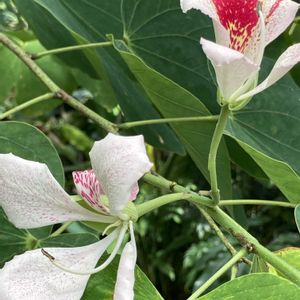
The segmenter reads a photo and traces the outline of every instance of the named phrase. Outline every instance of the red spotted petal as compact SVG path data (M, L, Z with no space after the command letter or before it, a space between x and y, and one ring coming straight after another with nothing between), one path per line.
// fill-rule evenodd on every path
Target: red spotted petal
M231 48L236 50L240 52L244 51L248 44L259 21L257 10L259 0L212 0L214 4L221 23L230 33L230 38Z
M86 170L84 171L76 171L72 173L74 182L75 185L78 193L85 201L95 209L103 213L108 213L108 208L102 203L101 202L101 196L105 195L101 186L95 175L94 171L92 170Z

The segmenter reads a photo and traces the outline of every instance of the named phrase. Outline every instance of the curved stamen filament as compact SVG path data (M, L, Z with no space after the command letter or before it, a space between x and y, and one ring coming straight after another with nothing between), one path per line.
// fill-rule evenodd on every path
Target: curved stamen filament
M62 270L68 273L74 274L77 275L89 275L94 274L102 270L108 266L110 264L117 254L121 246L124 239L124 237L128 228L128 223L123 223L123 224L120 230L114 249L105 262L104 262L99 266L91 270L85 271L74 270L61 264L49 253L43 249L42 248L42 253L48 258L53 265Z

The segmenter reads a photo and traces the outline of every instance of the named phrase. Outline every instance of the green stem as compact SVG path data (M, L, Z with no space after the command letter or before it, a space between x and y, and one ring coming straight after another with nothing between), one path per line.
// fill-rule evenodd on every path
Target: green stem
M94 121L107 131L115 133L118 131L116 125L107 120L93 111L64 91L38 66L26 52L13 42L6 36L0 32L0 42L6 47L12 51L19 59L23 61L36 77L40 79L48 88L51 92L56 94L56 97L60 99L67 104L72 107L76 110L79 111Z
M218 226L210 216L205 210L199 207L199 209L201 213L205 218L209 224L223 243L229 252L233 255L235 255L237 252L234 247L233 247L229 241L225 236L221 230Z
M211 143L208 162L208 169L210 174L211 194L213 200L215 204L218 204L220 200L220 192L218 186L217 172L216 165L216 160L219 146L221 142L224 130L225 129L228 118L230 111L227 105L222 107L218 122L215 129Z
M2 120L12 115L13 114L29 107L40 102L51 99L56 97L57 96L53 93L49 93L45 94L30 100L23 103L1 114L0 115L0 120Z
M237 276L239 268L239 264L238 263L236 264L233 266L232 265L231 271L231 275L230 280L234 280Z
M58 54L67 52L85 49L92 48L102 47L111 46L112 44L112 42L99 42L97 43L93 43L78 45L71 46L54 49L34 54L31 54L32 59L34 59L35 60L48 55Z
M277 201L262 200L250 199L239 199L235 200L223 200L219 202L219 205L222 206L241 205L262 205L277 206L290 208L294 208L298 205L296 204L287 202Z
M206 207L202 207L215 221L230 233L234 236L241 245L249 250L249 251L257 254L281 273L288 279L300 286L300 272L282 259L274 253L269 250L259 243L259 241L255 238L229 216L222 210L218 207L212 208Z
M218 279L225 273L233 266L242 258L247 254L247 250L243 248L238 252L221 268L209 279L196 291L186 300L194 300L196 299L204 292Z
M219 116L203 116L201 117L192 117L172 118L158 119L146 120L130 122L128 122L118 125L118 128L123 129L127 129L135 127L149 125L167 123L172 123L191 122L215 122L218 120Z
M152 211L164 205L177 201L182 200L186 200L192 197L190 195L186 193L173 193L175 194L170 194L159 197L148 201L136 206L137 211L139 217L143 216L143 215Z
M67 222L66 222L62 225L55 231L49 236L51 237L55 237L59 235L65 231L73 222L71 221Z
M172 192L179 193L184 193L185 195L189 195L189 200L196 204L206 206L213 206L211 199L208 198L204 196L202 196L194 192L188 190L184 187L179 185L175 182L170 181L160 176L149 173L148 173L144 175L143 180L148 183L154 186L165 189Z

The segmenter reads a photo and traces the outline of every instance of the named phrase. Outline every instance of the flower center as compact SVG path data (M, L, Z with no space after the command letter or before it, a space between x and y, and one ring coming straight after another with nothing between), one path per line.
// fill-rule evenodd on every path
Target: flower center
M229 32L230 38L230 47L233 49L243 53L245 50L248 44L259 21L259 17L257 11L258 5L260 4L260 0L213 0L218 15L221 23Z

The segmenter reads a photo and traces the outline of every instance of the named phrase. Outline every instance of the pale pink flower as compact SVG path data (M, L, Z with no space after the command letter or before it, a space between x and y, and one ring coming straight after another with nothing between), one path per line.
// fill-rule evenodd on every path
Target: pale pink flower
M0 300L20 299L25 300L73 300L80 299L84 291L90 275L104 269L113 259L117 255L128 229L130 233L130 241L125 245L120 260L114 296L114 300L133 300L134 272L136 260L136 247L133 229L133 223L137 217L134 213L135 206L129 203L136 198L138 190L137 181L152 167L145 150L143 136L124 137L108 134L104 139L95 143L90 153L92 170L80 172L74 172L73 176L78 193L95 211L85 209L74 201L62 188L54 178L46 165L36 162L25 160L12 154L0 154L0 204L3 208L8 218L16 227L28 229L69 221L90 221L110 224L115 228L108 236L96 243L82 247L70 248L46 248L43 255L40 249L32 250L16 256L0 270ZM116 240L113 251L104 263L95 268L96 263L108 247Z
M201 37L201 44L206 55L214 67L219 88L219 101L221 105L228 104L231 109L239 109L248 103L251 97L269 87L284 76L292 67L300 61L300 44L296 44L288 48L278 59L271 72L265 80L257 85L258 75L264 52L266 46L284 32L294 19L299 6L296 2L289 0L181 0L182 11L186 12L192 8L201 10L205 14L212 18L215 32L216 44Z

